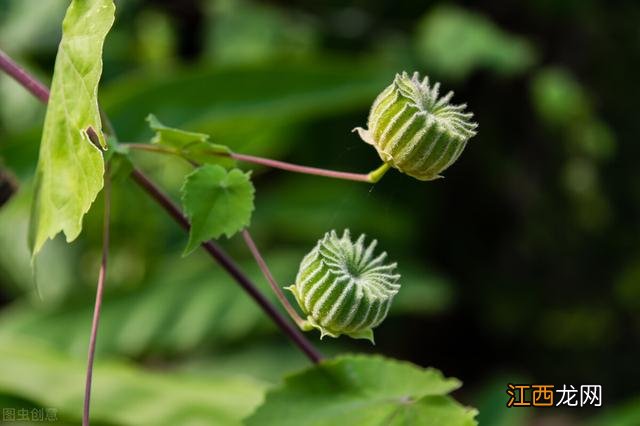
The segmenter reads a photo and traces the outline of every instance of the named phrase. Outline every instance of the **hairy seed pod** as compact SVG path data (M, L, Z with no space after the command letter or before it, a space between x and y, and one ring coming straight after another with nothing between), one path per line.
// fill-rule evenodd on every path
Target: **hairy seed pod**
M368 119L368 129L358 128L354 129L364 141L374 146L384 162L404 173L421 180L433 180L441 177L440 173L456 161L464 149L468 140L476 134L477 124L471 121L473 114L464 112L467 104L453 105L449 103L454 93L450 91L444 97L439 97L439 82L431 86L427 76L421 81L417 72L411 77L405 72L397 74L392 84L385 89L374 101Z
M288 288L294 295L300 307L307 316L304 329L309 330L315 328L321 331L321 337L327 336L335 337L344 334L354 338L364 338L373 342L373 328L379 325L386 316L393 298L400 288L398 282L400 275L394 273L397 263L385 264L386 252L374 256L376 240L365 246L365 234L361 235L354 243L351 239L349 230L345 230L340 238L335 231L328 232L303 259L296 278L296 283Z

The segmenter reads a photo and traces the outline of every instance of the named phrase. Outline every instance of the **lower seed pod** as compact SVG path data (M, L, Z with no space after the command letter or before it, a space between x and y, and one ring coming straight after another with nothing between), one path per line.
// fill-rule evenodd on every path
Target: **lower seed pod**
M377 326L385 319L393 298L400 288L398 282L400 275L394 273L397 263L385 264L386 252L373 256L377 241L373 240L367 247L364 242L366 236L362 235L353 243L348 229L339 237L335 231L328 232L303 259L296 278L296 283L288 288L294 295L300 307L307 317L303 329L310 330L316 327L321 333L321 337L327 336L336 337L342 334L355 338L364 338L373 342L373 328Z
M421 81L417 72L411 77L406 73L396 75L394 80L376 99L371 108L368 120L368 129L358 128L354 129L365 142L375 147L381 159L386 163L404 173L420 180L433 180L441 177L440 173L456 161L465 148L468 140L476 134L477 124L471 121L472 113L464 112L466 105L455 105L449 104L454 92L448 92L445 96L439 97L439 83L431 85L427 76Z

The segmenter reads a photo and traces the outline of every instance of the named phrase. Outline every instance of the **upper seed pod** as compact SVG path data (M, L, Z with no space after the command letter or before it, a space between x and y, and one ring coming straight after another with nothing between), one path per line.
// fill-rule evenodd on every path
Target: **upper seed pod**
M300 307L307 316L306 329L318 328L323 336L339 337L342 333L354 338L365 338L373 342L373 328L380 324L386 316L393 298L401 286L396 282L401 276L393 273L397 264L385 264L386 251L374 257L374 250L378 241L373 240L366 248L364 244L365 235L361 235L354 244L351 240L349 230L345 230L341 238L333 231L326 234L304 258L296 278L296 283L288 288L294 295Z
M364 141L374 146L383 161L393 167L420 180L432 180L442 177L438 174L455 162L464 149L468 140L476 134L477 124L471 121L473 114L463 112L467 104L451 105L452 91L439 98L439 82L430 87L428 76L421 81L417 72L410 78L404 71L401 75L397 74L392 84L385 89L374 101L368 119L368 129L358 128L354 129Z

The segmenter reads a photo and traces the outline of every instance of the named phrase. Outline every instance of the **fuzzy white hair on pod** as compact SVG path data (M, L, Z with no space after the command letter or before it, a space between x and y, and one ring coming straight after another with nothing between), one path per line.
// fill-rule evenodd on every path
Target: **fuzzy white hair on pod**
M430 84L428 76L421 80L417 72L410 76L404 72L396 75L394 80L375 100L371 108L366 129L358 127L354 129L365 142L375 147L380 157L384 162L406 174L425 181L441 178L440 173L449 167L459 158L470 138L476 135L477 123L471 121L473 114L465 111L467 104L455 105L450 103L454 93L450 90L446 95L440 96L440 83Z
M321 337L327 336L336 337L343 334L354 338L367 339L373 342L373 328L377 326L385 319L392 301L401 286L397 283L401 276L394 272L397 267L397 263L386 263L387 252L376 253L377 240L373 240L365 246L365 234L361 235L353 242L348 228L340 237L335 231L328 232L302 260L294 285L287 288L293 293L301 309L307 317L303 328L306 330L317 329L321 332Z

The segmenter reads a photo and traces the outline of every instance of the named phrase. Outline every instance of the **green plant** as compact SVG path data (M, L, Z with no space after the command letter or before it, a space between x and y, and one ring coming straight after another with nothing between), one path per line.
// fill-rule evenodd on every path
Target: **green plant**
M293 293L300 307L307 315L307 320L299 325L304 329L319 329L322 337L326 335L334 337L344 334L354 338L365 338L373 342L373 329L385 319L393 299L401 285L397 283L401 276L393 273L397 264L384 264L387 253L373 254L378 241L374 240L366 247L364 243L365 236L361 235L355 242L351 241L349 230L345 230L341 238L333 231L327 233L303 259L294 285L287 288Z
M420 180L433 180L442 177L438 174L446 169L458 159L470 138L476 134L477 124L471 121L473 114L464 112L466 104L452 106L449 102L453 96L453 92L449 92L443 97L439 96L440 83L430 85L428 76L421 80L417 72L411 77L405 72L397 75L394 80L377 98L372 105L368 121L368 129L354 128L365 142L375 147L384 163Z
M439 100L437 85L431 88L427 82L403 74L375 101L368 131L361 130L360 135L377 149L385 164L370 173L341 172L297 165L234 152L226 146L210 142L208 135L167 127L151 114L147 120L155 135L150 143L122 143L98 104L97 93L102 67L102 45L114 19L113 0L72 0L63 23L63 34L55 66L51 93L0 51L0 67L48 105L38 163L30 229L32 256L36 256L46 241L62 231L70 242L81 233L83 217L101 190L104 197L103 246L89 348L82 423L88 425L93 367L109 248L110 191L118 176L129 176L139 185L189 233L185 255L200 245L239 283L281 329L317 366L285 382L283 389L272 391L264 405L248 421L254 424L284 424L287 407L281 403L281 393L293 392L300 414L296 424L335 423L337 412L351 412L353 424L392 424L414 420L420 424L474 424L475 410L463 408L446 394L459 386L456 379L444 379L439 372L377 357L346 357L325 361L314 347L255 286L228 255L210 239L225 235L229 238L239 232L288 313L303 331L318 327L322 334L373 339L372 329L383 320L399 287L394 264L382 264L386 253L374 257L375 241L365 247L363 235L353 243L347 230L341 238L331 231L302 262L296 284L291 288L308 319L301 320L274 279L247 229L253 210L254 188L249 174L236 167L238 162L256 163L295 172L370 183L378 182L391 166L422 180L431 180L458 158L475 128L463 106L449 106L450 94ZM194 167L181 188L184 212L130 161L129 154L136 149L179 157ZM317 389L330 395L339 382L340 398L315 402ZM410 116L398 122L394 114L407 111ZM390 102L394 116L380 105ZM304 386L311 386L311 398L307 398ZM360 403L360 408L352 411L352 402ZM343 292L334 291L346 285Z

